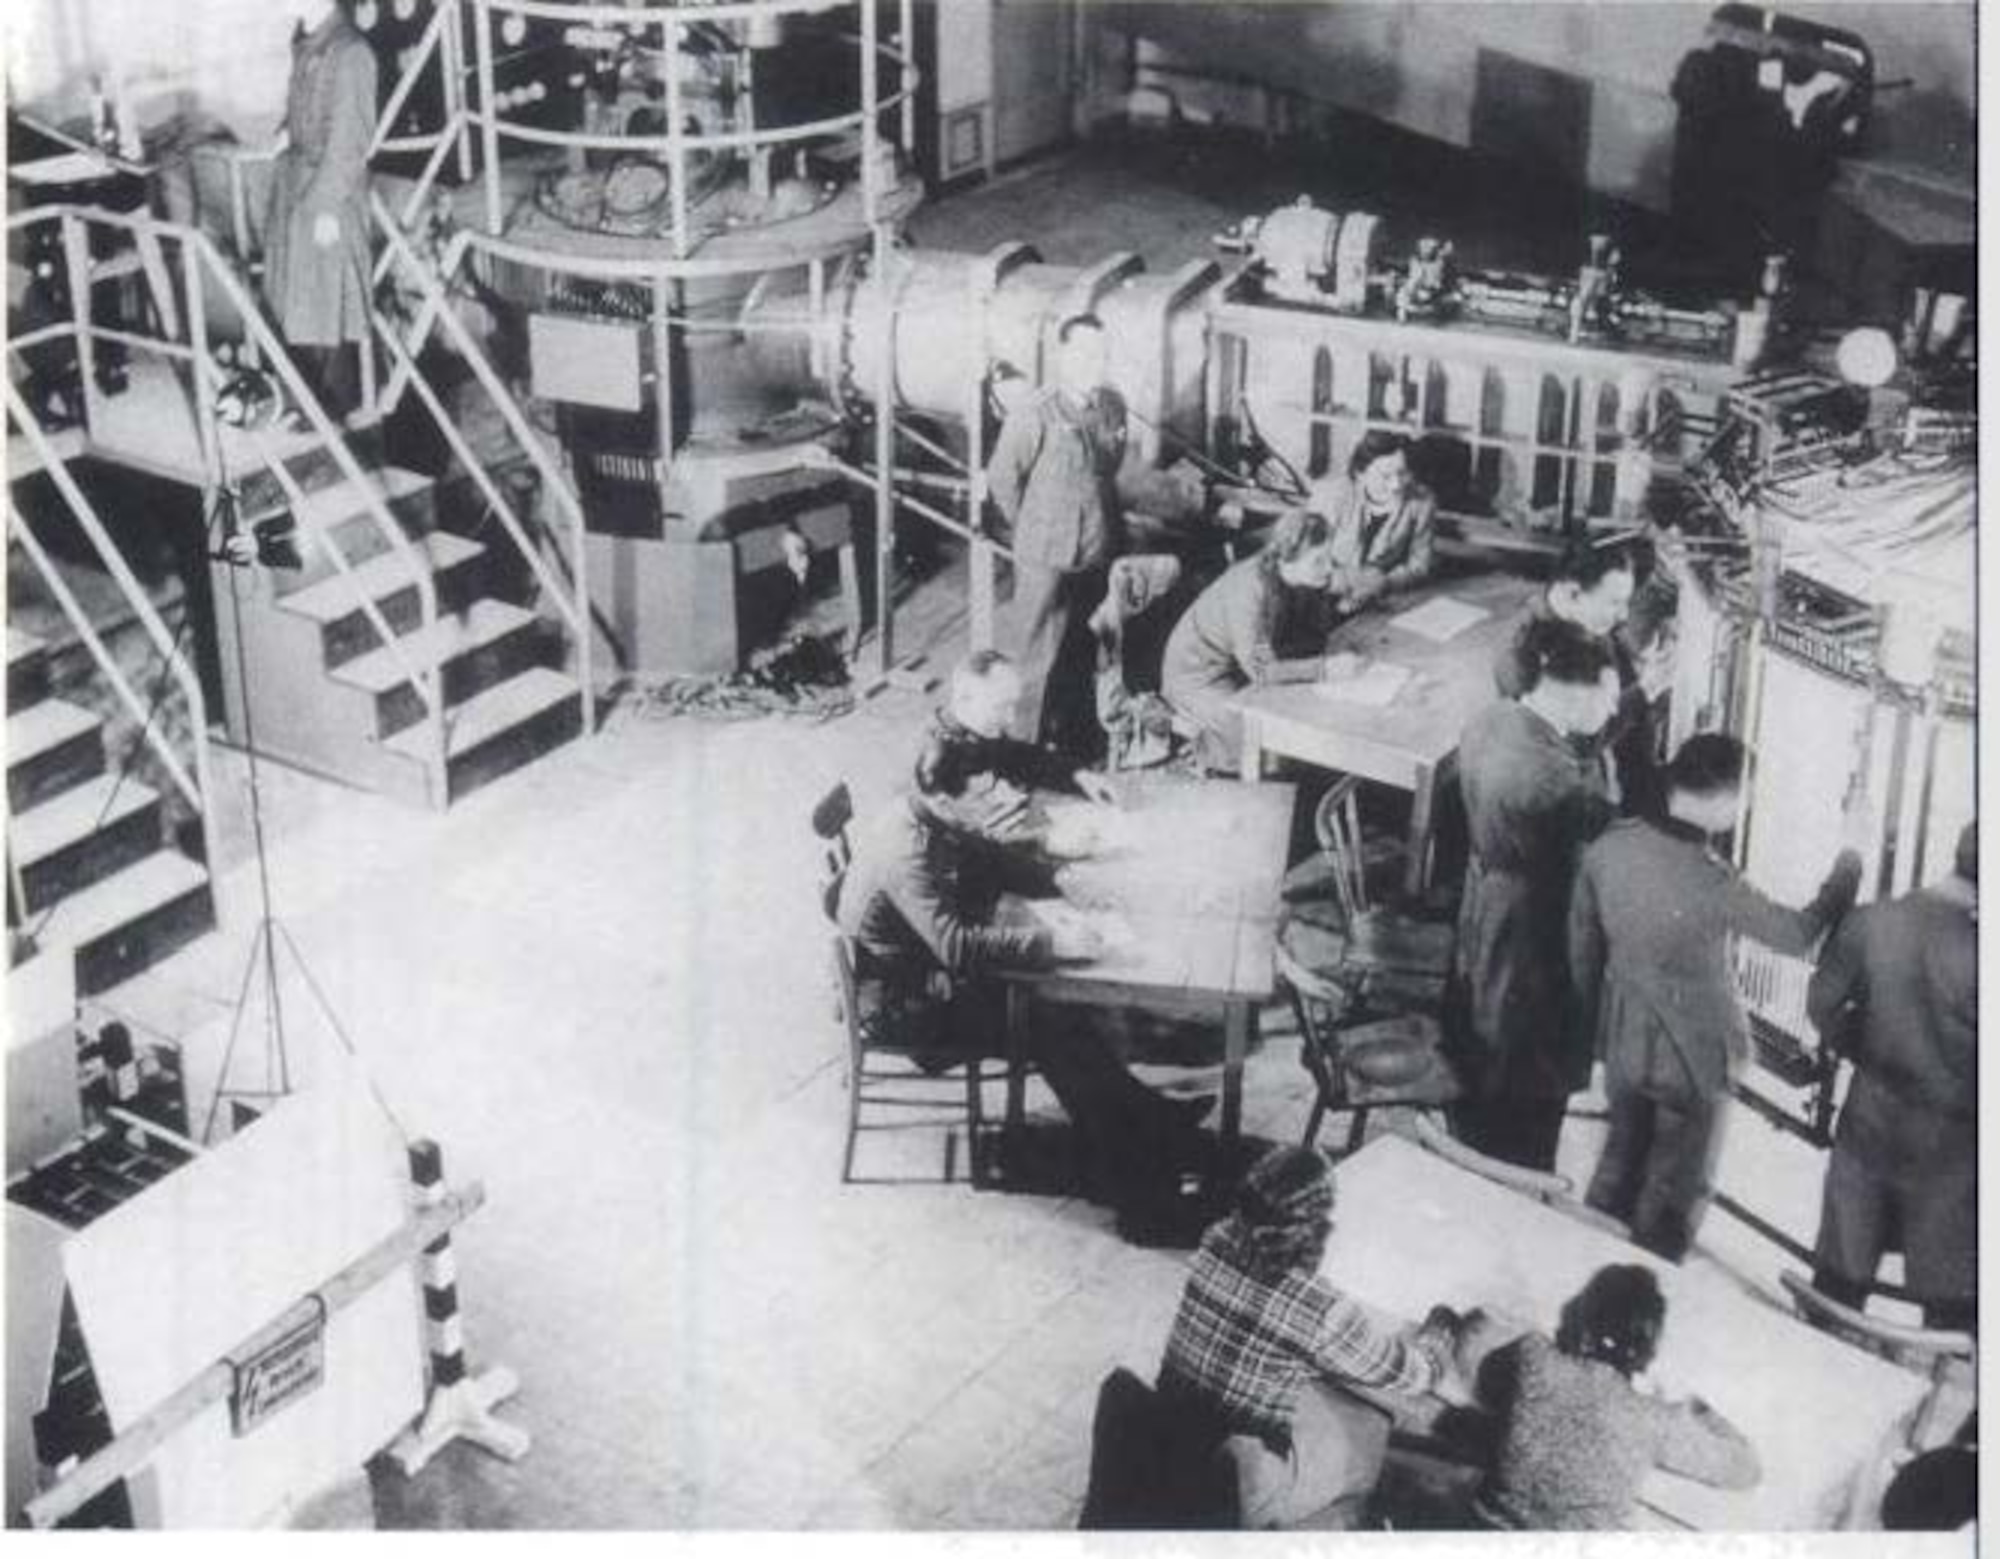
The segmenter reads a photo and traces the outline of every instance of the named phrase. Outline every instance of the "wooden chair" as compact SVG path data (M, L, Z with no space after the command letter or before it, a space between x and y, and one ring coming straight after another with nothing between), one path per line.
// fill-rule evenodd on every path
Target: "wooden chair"
M936 1048L885 1030L878 1014L865 1012L861 1000L858 945L838 928L837 915L841 890L854 855L849 829L854 810L848 787L842 782L826 794L811 812L812 829L824 845L820 906L832 927L831 948L839 1011L848 1042L848 1108L841 1177L843 1184L852 1183L859 1136L865 1131L965 1125L970 1177L975 1186L983 1184L979 1155L984 1077L981 1056L973 1052L940 1054ZM890 1119L878 1121L864 1118L864 1106L891 1112ZM938 1060L949 1058L943 1070L934 1069Z
M1386 1012L1436 1009L1441 1002L1455 952L1456 930L1452 921L1379 903L1370 888L1370 872L1382 863L1371 857L1360 822L1358 799L1362 780L1342 775L1322 797L1315 810L1315 834L1321 850L1312 874L1330 882L1345 946L1338 981L1355 987L1357 995L1372 1007Z
M1936 1432L1948 1398L1961 1392L1969 1404L1975 1383L1976 1338L1969 1332L1910 1326L1888 1321L1840 1302L1817 1290L1805 1275L1787 1271L1779 1278L1802 1318L1839 1339L1928 1378L1932 1385L1909 1427L1908 1447L1912 1452L1928 1449L1938 1442Z
M1301 1142L1312 1146L1327 1114L1348 1113L1349 1125L1343 1153L1351 1152L1363 1142L1370 1111L1395 1106L1433 1112L1459 1098L1459 1082L1441 1053L1441 1036L1436 1019L1415 1013L1366 1021L1366 1008L1335 980L1306 967L1281 944L1276 951L1277 972L1289 996L1301 1036L1301 1059L1316 1087L1316 1096Z
M1567 1203L1579 1208L1573 1184L1567 1176L1528 1169L1481 1153L1460 1142L1428 1115L1419 1114L1412 1119L1413 1136L1421 1146L1465 1170L1551 1205Z

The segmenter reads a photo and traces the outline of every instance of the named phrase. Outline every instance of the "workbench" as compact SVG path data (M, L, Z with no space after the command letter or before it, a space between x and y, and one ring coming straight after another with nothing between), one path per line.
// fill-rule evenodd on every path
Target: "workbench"
M1341 627L1329 642L1329 652L1349 652L1405 668L1414 675L1389 705L1378 706L1334 698L1327 683L1282 684L1247 691L1238 702L1244 731L1241 773L1247 783L1260 780L1267 752L1356 776L1412 794L1405 886L1416 894L1428 883L1439 784L1468 720L1499 697L1493 678L1493 661L1541 586L1513 575L1490 573L1440 584L1423 593L1381 604ZM1442 643L1397 626L1395 619L1426 600L1445 596L1487 612L1485 617Z
M1477 1305L1553 1336L1561 1307L1603 1265L1637 1263L1655 1271L1667 1302L1665 1329L1651 1377L1675 1396L1700 1395L1744 1432L1762 1460L1762 1478L1751 1489L1732 1492L1656 1471L1641 1488L1641 1505L1677 1526L1703 1530L1772 1531L1825 1529L1893 1424L1924 1397L1927 1380L1810 1328L1698 1252L1680 1267L1441 1158L1403 1137L1385 1134L1339 1165L1338 1209L1321 1269L1329 1281L1392 1324L1413 1324L1438 1303L1463 1311Z
M1018 1059L1028 1012L1034 1003L1110 1006L1217 1024L1224 1034L1224 1077L1220 1127L1226 1149L1240 1136L1243 1068L1258 1008L1273 997L1276 940L1294 800L1291 785L1253 787L1140 773L1121 775L1122 840L1116 849L1072 868L1091 905L1111 908L1132 926L1131 945L1109 948L1097 959L1046 970L998 972L1007 987L1010 1049ZM1024 908L1017 902L1002 908L1012 917Z

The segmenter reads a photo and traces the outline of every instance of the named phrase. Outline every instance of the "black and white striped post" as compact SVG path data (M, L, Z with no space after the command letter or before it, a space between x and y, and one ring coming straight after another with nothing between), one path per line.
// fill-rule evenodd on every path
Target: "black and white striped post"
M430 1370L430 1395L418 1421L395 1440L388 1453L406 1476L414 1476L451 1441L462 1438L508 1461L518 1460L531 1446L529 1431L497 1418L492 1410L517 1392L520 1381L510 1369L497 1366L475 1376L468 1372L458 1300L455 1259L448 1232L424 1248L420 1263ZM446 1193L440 1148L433 1140L412 1141L408 1154L420 1208L442 1201Z

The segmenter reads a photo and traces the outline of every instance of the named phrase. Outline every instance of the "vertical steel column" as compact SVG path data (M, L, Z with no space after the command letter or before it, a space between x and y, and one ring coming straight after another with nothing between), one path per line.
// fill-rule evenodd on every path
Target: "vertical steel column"
M486 231L491 235L500 236L503 224L502 195L499 180L499 130L493 55L493 34L490 0L475 0L475 42L482 139L482 182L485 198Z
M65 212L59 220L66 275L69 287L79 373L79 394L84 414L84 426L87 434L99 424L100 395L96 378L96 348L92 322L93 308L88 237L80 218L72 212Z
M666 155L669 167L672 239L674 255L683 259L688 251L687 212L687 173L683 140L683 108L679 53L681 35L680 22L667 15L661 19L662 62L665 73Z
M874 400L875 510L876 543L874 572L877 610L877 674L886 676L894 663L893 626L893 567L895 543L895 497L893 485L893 426L895 395L896 310L891 299L889 269L892 257L887 226L877 221L873 231L873 261L886 301L879 313L882 322Z
M660 272L652 280L653 306L651 324L655 377L654 381L657 453L656 478L657 494L663 515L666 511L670 469L675 450L673 433L674 399L672 380L671 333L675 282Z
M969 586L969 648L976 652L994 647L994 548L984 529L988 488L984 434L986 383L990 358L989 317L995 271L988 269L981 277L973 314L976 345L975 372L968 377L965 422L967 434L968 524L971 534L968 558Z
M443 91L447 134L454 139L460 183L470 181L473 166L465 82L465 55L462 6L449 3L445 8L445 22L442 44Z
M878 222L878 207L881 195L878 171L879 147L879 0L861 0L862 44L862 190L866 220L872 225Z
M915 159L915 100L914 91L917 79L915 64L914 0L899 0L899 48L898 87L900 95L900 145L905 158Z

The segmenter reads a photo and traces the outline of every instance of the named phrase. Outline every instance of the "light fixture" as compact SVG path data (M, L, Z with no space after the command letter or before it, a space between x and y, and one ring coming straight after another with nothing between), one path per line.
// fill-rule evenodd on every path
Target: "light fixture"
M1849 384L1872 389L1885 385L1895 374L1899 366L1899 356L1893 339L1888 332L1877 327L1862 327L1848 332L1839 343L1836 353L1836 366L1842 379Z

